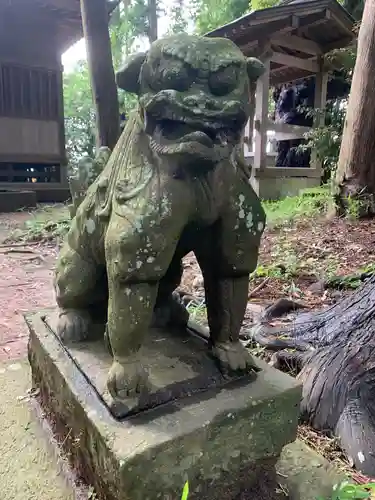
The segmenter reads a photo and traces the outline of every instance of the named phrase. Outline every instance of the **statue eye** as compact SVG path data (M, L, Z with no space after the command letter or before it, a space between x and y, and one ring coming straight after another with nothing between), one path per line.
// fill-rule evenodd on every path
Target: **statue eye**
M172 89L183 92L189 89L192 82L192 78L184 64L182 63L169 60L162 60L154 71L150 78L150 85L155 91Z
M228 94L234 90L237 85L239 72L239 68L234 65L230 65L223 69L221 69L210 75L209 80L209 85L211 90L213 94L220 96Z

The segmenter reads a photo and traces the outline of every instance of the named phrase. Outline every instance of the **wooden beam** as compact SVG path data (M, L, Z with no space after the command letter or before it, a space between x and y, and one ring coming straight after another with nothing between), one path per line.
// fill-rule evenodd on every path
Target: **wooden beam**
M261 77L257 81L256 92L255 115L255 120L254 124L255 132L255 138L254 165L254 169L262 169L266 168L267 156L266 152L267 142L268 109L268 108L270 73L270 59L262 61L265 67L265 71Z
M294 16L289 16L282 19L270 22L266 25L263 24L255 27L248 27L248 30L244 31L240 37L232 36L227 36L234 41L245 54L248 49L258 43L258 41L263 41L260 43L268 42L267 35L270 34L290 31L298 27L298 19Z
M348 46L352 43L353 43L354 39L355 38L347 36L343 38L341 38L324 46L324 52L326 53L336 49L344 48Z
M264 170L259 170L253 169L253 174L255 178L291 178L296 177L319 178L321 174L314 169L310 168L286 167L273 167L267 166Z
M315 60L298 58L299 57L292 56L285 54L277 53L275 52L272 57L271 61L284 66L302 69L309 72L313 73L317 73L320 69L318 64Z
M304 133L305 134L311 131L311 127L303 126L292 125L283 123L278 123L268 120L267 129L275 131L276 140L280 141L281 140L299 139L304 137Z
M277 35L271 38L271 43L279 46L295 50L309 54L313 55L317 55L322 54L322 49L318 44L313 41L300 37L293 35Z
M93 98L96 110L97 138L97 147L106 146L113 150L120 134L119 106L118 102L117 89L112 59L110 39L108 27L108 12L106 0L80 0L83 29L86 43L88 64L91 82Z
M315 83L314 108L320 111L314 118L314 127L323 127L325 123L325 113L327 93L328 73L324 69L324 58L320 56L318 62L320 69L316 76ZM312 148L310 162L311 168L321 175L323 167L323 162L318 158L316 150Z
M287 75L272 72L271 75L271 84L272 86L299 81L310 77L314 75L310 74L309 74L302 70L298 69L297 70L292 72L292 74L290 73L285 74ZM286 69L285 67L284 70Z
M307 15L302 18L296 15L289 15L288 17L257 26L248 28L248 31L243 31L240 37L232 34L228 33L228 37L235 42L244 53L247 56L248 52L254 50L254 45L260 40L264 42L269 41L273 37L286 34L291 31L298 30L317 25L326 22L331 12L324 10Z

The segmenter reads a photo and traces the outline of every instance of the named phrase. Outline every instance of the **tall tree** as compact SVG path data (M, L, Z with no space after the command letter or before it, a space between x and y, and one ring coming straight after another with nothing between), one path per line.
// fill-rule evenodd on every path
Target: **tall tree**
M351 90L348 103L347 112L335 181L335 196L339 213L347 211L349 206L348 200L356 200L358 216L369 212L375 215L375 205L373 201L375 194L375 109L374 101L375 85L375 0L366 0L363 16L359 32L357 55L352 81Z
M107 146L112 149L115 145L119 136L120 131L119 116L119 109L114 70L112 60L111 46L108 26L109 18L107 4L106 0L80 0L83 28L86 43L88 64L90 73L93 98L95 104L97 131L97 146Z
M157 4L157 0L149 0L147 1L148 11L148 36L150 43L154 42L158 37L158 27Z

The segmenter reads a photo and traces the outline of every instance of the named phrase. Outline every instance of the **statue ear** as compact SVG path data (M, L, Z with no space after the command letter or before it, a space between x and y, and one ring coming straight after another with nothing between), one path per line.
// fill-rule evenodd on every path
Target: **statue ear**
M138 94L139 92L139 80L141 68L147 56L147 52L143 52L131 56L127 59L123 66L116 74L116 82L118 87L123 90L133 93Z
M246 59L248 77L250 81L254 82L263 74L265 70L265 66L263 64L259 59L251 57L250 57Z

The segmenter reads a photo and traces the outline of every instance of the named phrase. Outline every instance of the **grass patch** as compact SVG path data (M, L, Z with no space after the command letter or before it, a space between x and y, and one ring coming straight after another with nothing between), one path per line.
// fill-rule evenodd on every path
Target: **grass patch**
M12 231L6 241L11 242L57 241L58 242L62 240L69 230L71 222L67 206L62 204L47 206L41 206L34 212L30 213L30 219L26 220L21 226Z
M299 219L309 219L321 215L327 211L331 203L331 196L329 186L323 186L304 190L299 196L291 197L287 197L278 201L262 201L267 217L267 223L269 227L276 227L291 223Z
M192 319L198 323L203 324L207 324L208 320L207 315L207 310L206 306L205 299L198 300L194 299L189 302L186 307L190 315L191 319Z

